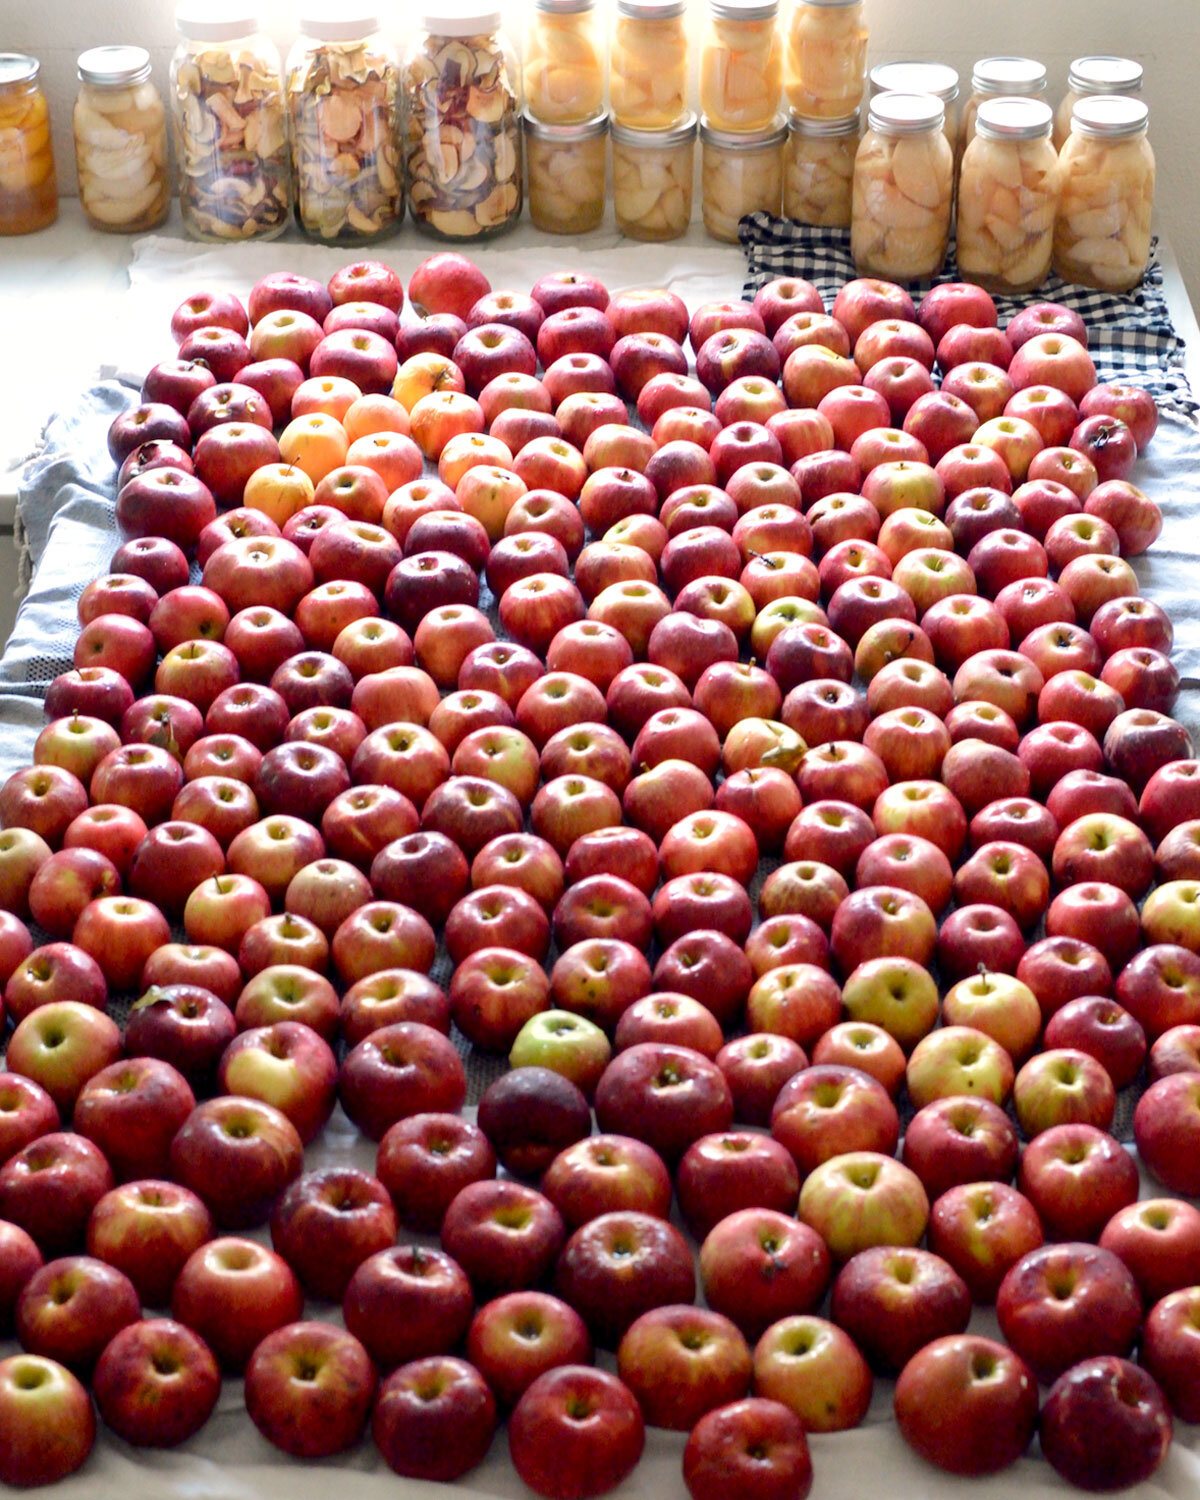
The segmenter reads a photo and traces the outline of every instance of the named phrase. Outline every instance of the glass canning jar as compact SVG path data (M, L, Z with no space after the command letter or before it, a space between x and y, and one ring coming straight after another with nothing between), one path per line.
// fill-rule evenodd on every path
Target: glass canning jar
M92 226L114 232L141 232L161 224L168 214L170 197L165 109L151 78L150 54L141 47L105 46L84 51L76 64L81 85L74 105L73 128L81 207Z
M39 82L40 64L35 58L15 53L0 53L0 234L14 235L32 232L55 222L58 211L58 195L47 102Z
M670 130L652 131L635 130L613 123L611 127L613 146L613 207L618 228L629 237L650 242L676 239L685 232L691 219L694 170L694 149L697 130L696 116L691 113Z
M944 131L953 148L957 149L959 126L960 79L957 71L949 65L937 62L918 60L906 60L879 64L872 68L869 75L870 97L886 92L921 93L931 94L942 101L945 111Z
M1058 158L1051 140L1053 113L1047 102L1020 98L1000 98L983 100L977 113L975 136L963 155L958 192L957 259L961 275L993 292L1009 294L1031 291L1043 282L1050 268L1060 181Z
M784 89L790 110L806 118L839 119L847 117L861 104L864 87L868 34L862 0L795 0L786 31L784 62Z
M578 125L552 125L536 120L527 112L524 122L524 143L528 180L529 216L536 229L556 234L579 234L597 228L603 220L606 199L608 116L603 114L593 120Z
M688 46L685 16L687 0L618 0L609 70L610 104L614 124L634 129L663 131L680 124L687 114Z
M707 25L701 50L699 88L701 113L714 130L755 132L770 127L778 109L782 86L782 44L777 25L778 0L709 0Z
M533 119L551 124L582 124L593 120L604 111L606 64L606 37L594 0L534 0L529 12L524 49L523 82L526 110Z
M988 97L1017 97L1040 98L1046 93L1048 81L1046 67L1038 61L1028 58L1003 56L978 60L972 72L972 92L963 111L958 148L959 160L973 136L976 112L982 100Z
M291 205L291 163L280 59L274 44L258 30L258 19L253 9L215 5L209 0L189 0L177 10L177 25L182 38L172 61L170 87L181 210L186 229L198 239L232 241L275 237L286 229Z
M1130 96L1096 96L1082 99L1074 108L1071 132L1060 156L1062 189L1054 236L1053 269L1066 281L1109 291L1128 291L1141 281L1149 258L1156 171L1154 154L1147 136L1148 110L1143 101Z
M759 210L778 215L782 206L783 144L787 134L786 124L780 117L769 129L750 133L735 133L716 130L705 118L700 123L701 156L701 203L703 222L710 237L729 243L738 243L738 223L742 216Z
M1081 98L1096 95L1141 95L1145 70L1139 62L1115 56L1098 55L1079 58L1071 63L1068 78L1068 89L1056 113L1053 139L1056 150L1061 150L1070 132L1073 108Z
M786 217L806 225L822 227L849 228L851 224L852 190L855 160L860 138L860 111L842 120L814 121L791 115L787 121L788 139L784 148L783 211Z
M953 193L953 153L945 137L942 102L931 95L883 93L869 103L868 128L857 152L853 182L851 250L859 275L909 282L931 276L941 268L947 251Z
M422 28L411 44L404 63L405 159L411 215L418 227L437 237L456 241L479 240L501 232L516 223L522 204L520 79L513 50L501 29L501 11L470 0L457 4L442 0L422 17Z

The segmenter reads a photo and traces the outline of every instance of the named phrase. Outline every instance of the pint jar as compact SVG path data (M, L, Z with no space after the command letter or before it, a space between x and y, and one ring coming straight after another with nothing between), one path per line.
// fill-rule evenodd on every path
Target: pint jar
M687 114L688 50L685 16L687 0L618 0L610 63L610 102L614 124L635 129L658 131L677 127Z
M730 243L738 243L738 223L742 216L759 210L778 216L782 202L782 149L787 133L786 124L780 119L768 130L743 134L718 131L706 120L701 120L701 202L703 222L708 233L715 239Z
M688 114L678 125L663 131L638 131L613 123L611 130L613 145L613 202L617 227L631 238L649 241L670 241L684 234L691 219L694 171L694 151L697 128L696 115Z
M860 137L860 112L856 111L844 120L805 120L793 114L789 117L784 152L783 210L786 217L806 225L821 227L849 228L851 223L854 165Z
M533 0L526 29L523 74L525 103L528 114L535 120L557 125L579 125L593 120L604 111L606 64L605 36L594 0Z
M782 44L777 25L778 0L709 0L707 24L700 59L700 103L702 115L714 130L753 132L771 127L778 108L782 86Z
M150 54L141 47L103 46L87 50L78 58L77 69L81 85L74 104L73 129L80 199L85 216L94 227L109 232L142 232L161 224L168 214L170 198L165 109L151 78Z
M794 0L786 31L784 58L784 88L790 111L807 118L838 119L848 117L860 104L863 96L868 35L862 0Z
M525 114L524 137L528 184L529 219L542 232L566 235L584 233L598 227L603 219L606 199L608 118L604 113L593 120L578 125L551 125Z
M39 82L40 64L35 58L18 53L0 53L0 234L15 235L33 232L54 222L58 212L58 195L47 102Z

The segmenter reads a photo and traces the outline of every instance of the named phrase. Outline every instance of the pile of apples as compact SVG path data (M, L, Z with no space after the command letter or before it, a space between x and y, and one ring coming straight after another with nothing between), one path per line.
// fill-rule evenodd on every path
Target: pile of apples
M122 546L80 598L75 667L52 683L33 763L0 787L0 978L12 1030L0 1084L0 1325L25 1351L0 1361L0 1481L46 1483L85 1461L99 1417L131 1444L174 1445L204 1425L226 1375L242 1375L249 1417L286 1454L322 1458L372 1437L397 1474L451 1481L481 1462L504 1415L514 1469L536 1494L567 1500L617 1486L640 1460L646 1424L688 1432L682 1475L693 1500L801 1500L813 1480L806 1435L860 1423L877 1375L894 1377L898 1430L925 1459L960 1475L1000 1470L1032 1442L1064 1477L1089 1489L1145 1479L1166 1455L1173 1417L1200 1420L1200 1211L1184 1200L1200 1193L1200 763L1173 707L1172 626L1130 567L1160 532L1160 510L1130 479L1158 419L1146 391L1098 381L1078 316L1042 303L1007 324L977 286L940 285L917 307L900 286L853 280L828 309L807 281L777 279L753 300L689 308L663 289L616 293L576 271L495 292L478 266L451 252L423 263L407 289L378 261L344 267L325 285L291 274L185 300L171 322L179 353L148 372L141 404L111 425ZM1149 1072L1134 1137L1164 1196L1140 1204L1137 1165L1111 1134L1117 1094ZM347 1122L378 1147L376 1170L305 1170L305 1150L329 1128L344 1153ZM468 1119L466 1071L450 1030L509 1062ZM967 1332L973 1304L994 1304L1004 1343ZM134 995L123 1028L108 1007Z

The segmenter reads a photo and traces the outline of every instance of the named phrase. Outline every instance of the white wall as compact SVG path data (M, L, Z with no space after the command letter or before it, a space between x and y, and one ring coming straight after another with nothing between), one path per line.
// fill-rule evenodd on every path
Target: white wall
M966 0L867 0L872 63L893 58L933 57L954 64L968 80L972 61L982 55L1018 52L1040 58L1049 66L1054 100L1063 92L1068 61L1083 53L1114 53L1139 58L1145 63L1152 135L1159 162L1158 205L1160 220L1171 237L1194 300L1200 304L1200 174L1195 167L1200 20L1199 0ZM0 0L0 50L28 50L41 58L53 108L61 182L73 192L73 154L70 137L70 106L75 90L74 58L83 48L107 42L138 42L151 48L162 83L174 41L173 0ZM260 10L284 50L295 36L296 0L261 0ZM418 8L409 0L380 0L384 15L411 17ZM518 34L525 0L504 0ZM698 26L705 0L689 0ZM401 22L390 29L402 40L408 28Z

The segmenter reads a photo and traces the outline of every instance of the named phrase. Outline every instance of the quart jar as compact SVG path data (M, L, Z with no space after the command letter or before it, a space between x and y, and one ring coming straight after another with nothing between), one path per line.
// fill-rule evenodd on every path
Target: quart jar
M702 116L714 130L753 132L771 127L778 108L782 85L782 45L777 26L778 0L709 0L707 25L701 50L699 89Z
M913 60L878 64L870 70L869 79L871 97L883 92L923 93L931 94L942 101L945 112L944 131L952 147L957 150L959 134L959 112L960 80L958 72L951 66L937 62Z
M944 135L944 111L941 101L930 95L883 93L870 102L867 129L857 153L853 180L851 250L859 275L905 282L930 277L942 267L947 250L953 193L953 153Z
M958 189L957 259L961 275L993 292L1011 294L1031 291L1042 283L1050 268L1060 183L1058 157L1051 140L1053 113L1047 102L1020 98L985 99L978 109L974 137L963 156Z
M661 131L680 125L687 112L688 48L685 18L686 0L618 0L609 71L610 103L614 125L642 130Z
M422 28L411 44L405 62L405 161L411 214L418 227L436 237L458 241L479 240L499 233L516 223L522 204L522 185L519 76L514 52L501 29L501 11L470 0L457 4L445 0L422 17Z
M668 130L642 131L612 123L613 161L613 203L617 227L631 238L647 241L668 241L682 236L691 220L694 170L694 149L697 130L696 116L690 112L683 121Z
M47 102L39 82L40 64L35 58L18 53L0 53L0 234L13 235L33 232L54 222L58 212L58 195Z
M868 34L862 0L795 0L786 31L784 59L784 89L790 110L804 118L843 119L861 105L864 87Z
M533 0L529 13L525 41L523 75L525 105L530 117L551 124L574 125L592 121L604 111L606 63L606 36L594 0Z
M704 226L712 238L729 243L738 243L738 224L741 217L754 211L764 211L777 216L782 206L783 146L787 133L786 123L780 118L768 129L751 133L735 133L716 130L708 120L702 119L700 124L701 156L701 207Z
M806 120L792 113L787 122L788 137L784 147L783 210L785 216L802 224L820 227L849 228L851 224L854 165L860 138L860 111L856 111L844 120Z
M1047 91L1047 72L1045 66L1036 60L1019 57L1000 56L980 60L975 64L972 75L972 92L963 111L959 142L959 160L973 136L976 112L983 99L990 97L1014 97L1041 98Z
M1114 56L1098 55L1079 58L1072 62L1068 76L1068 89L1056 111L1053 141L1059 151L1070 133L1073 107L1083 97L1098 95L1141 95L1144 73L1142 65L1133 60Z
M1059 158L1062 177L1060 205L1054 234L1053 268L1064 280L1107 291L1126 292L1141 282L1149 258L1156 171L1154 154L1147 137L1148 109L1142 100L1127 96L1096 96L1084 98L1074 107L1071 132Z
M171 64L171 98L181 210L186 229L197 238L223 242L276 237L286 229L291 207L291 162L280 58L272 41L260 33L254 9L216 8L207 0L187 0L177 10L177 25L182 37Z
M142 47L103 46L86 51L78 58L77 69L81 85L74 105L73 127L80 200L85 215L94 227L109 232L141 232L159 225L167 216L170 201L165 108L151 78L150 54Z
M567 235L585 233L601 225L606 202L608 117L605 113L583 124L553 125L533 119L527 112L524 121L524 145L528 178L529 217L534 226L543 232Z

